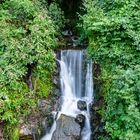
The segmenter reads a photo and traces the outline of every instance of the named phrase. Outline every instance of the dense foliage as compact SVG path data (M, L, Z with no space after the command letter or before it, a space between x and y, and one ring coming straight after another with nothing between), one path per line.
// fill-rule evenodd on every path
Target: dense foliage
M47 0L2 0L0 3L0 122L2 121L9 125L16 125L22 121L22 117L26 116L37 103L38 99L46 97L49 93L52 87L52 76L55 66L54 60L55 58L53 50L57 45L57 37L66 22L64 16L64 12L58 7L60 2L64 9L68 7L68 11L72 15L71 11L74 0L69 5L68 1L63 2L59 0L57 4L55 0L48 5ZM85 13L81 18L83 23L81 27L84 37L88 38L89 43L88 52L92 59L101 66L101 76L100 78L103 82L102 92L104 97L106 106L103 110L103 116L105 123L105 127L107 134L106 139L135 140L140 139L140 58L140 0L84 0L84 9ZM76 6L80 3L78 0ZM66 3L67 7L64 7L65 3ZM17 137L15 133L13 137ZM74 11L77 11L76 7ZM14 140L19 138L13 138ZM104 135L102 138L105 139Z
M38 0L5 0L0 5L0 120L4 121L10 124L15 124L19 122L19 118L24 116L28 114L30 110L36 103L38 98L46 97L49 93L51 89L51 84L52 84L51 80L55 65L54 60L54 55L53 50L57 45L56 31L58 30L58 26L56 27L53 20L50 16L50 11L44 8ZM29 71L31 71L33 88L30 88L30 91L25 81L27 81L29 77ZM53 18L57 16L57 11L53 14ZM55 10L58 8L55 5ZM61 12L58 10L59 14ZM52 9L52 6L49 8Z
M53 4L52 2L48 8L49 13L48 11L48 13L50 17L51 17L54 24L56 28L56 31L59 32L59 30L64 28L66 21L64 15L64 13L59 6L59 4L55 2L53 2Z
M104 110L104 118L106 123L105 128L109 135L108 139L132 140L136 140L140 139L140 58L140 0L105 0L85 0L84 3L85 14L82 17L83 23L82 28L83 26L84 33L89 40L89 44L88 51L93 60L100 64L102 72L101 75L101 79L104 85L102 90L104 94L104 98L106 103L106 106Z

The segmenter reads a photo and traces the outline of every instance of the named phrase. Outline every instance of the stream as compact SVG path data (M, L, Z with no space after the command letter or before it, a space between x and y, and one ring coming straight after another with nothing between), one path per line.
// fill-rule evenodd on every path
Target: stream
M80 140L90 140L91 133L90 122L90 111L89 107L92 102L93 98L93 89L92 70L92 61L87 59L85 62L85 57L86 55L85 50L61 50L61 54L59 62L61 70L60 71L61 94L62 101L61 106L61 108L59 112L54 112L54 122L49 133L48 133L40 140L55 140L53 136L57 128L57 122L62 114L66 115L67 116L75 118L79 115L83 116L84 118L84 123L83 127L79 127L81 128L80 135ZM62 140L65 138L61 138L61 136L56 139L57 140ZM68 139L71 140L73 139Z

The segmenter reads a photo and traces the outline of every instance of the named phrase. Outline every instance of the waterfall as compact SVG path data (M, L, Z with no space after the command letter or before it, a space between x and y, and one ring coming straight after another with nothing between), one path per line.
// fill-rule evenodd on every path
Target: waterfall
M85 117L85 124L83 129L81 133L82 137L82 140L90 140L91 131L90 126L90 118L89 105L92 101L93 95L93 90L92 71L92 61L90 60L86 60L86 62L84 56L85 52L82 50L62 50L61 53L61 58L59 61L61 69L60 74L61 91L62 97L62 102L61 109L58 114L56 120L54 120L54 123L50 131L50 133L46 134L47 135L41 139L44 140L51 140L51 138L56 128L56 122L60 115L63 114L68 115L66 116L76 117L76 115L81 114L83 114ZM87 106L87 110L82 111L77 107L77 103L79 100L84 101L86 102Z

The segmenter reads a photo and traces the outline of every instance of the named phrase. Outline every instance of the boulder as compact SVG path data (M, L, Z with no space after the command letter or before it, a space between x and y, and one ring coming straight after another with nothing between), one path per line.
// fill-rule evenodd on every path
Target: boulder
M83 110L87 110L87 105L85 101L79 100L77 103L77 105L78 109Z
M69 30L66 30L62 32L62 35L66 37L71 36L72 36L73 33Z
M27 127L30 127L26 125L23 125L20 130L20 140L34 140L35 135L31 129Z
M85 116L82 114L78 114L75 119L75 120L81 127L82 129L84 127L85 123Z
M80 135L81 129L79 124L75 122L75 118L71 117L61 114L61 115L57 121L57 126L55 131L52 137L52 140L80 140Z

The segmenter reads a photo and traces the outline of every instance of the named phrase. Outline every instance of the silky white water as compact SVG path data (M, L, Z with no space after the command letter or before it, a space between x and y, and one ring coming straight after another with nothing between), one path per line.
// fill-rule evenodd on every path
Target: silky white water
M53 134L56 128L56 122L59 117L62 114L66 114L64 115L75 117L79 114L83 114L85 117L85 125L83 129L81 134L82 136L82 140L90 140L91 131L90 126L90 118L89 105L92 101L93 95L93 89L92 70L92 64L91 60L89 60L85 61L84 55L84 51L80 50L62 50L61 53L61 58L59 61L61 70L60 73L61 92L62 96L62 102L61 109L57 116L57 119L55 120L50 132L43 137L42 140L51 140ZM77 106L77 103L79 100L86 101L87 106L87 110L83 111L79 110Z

